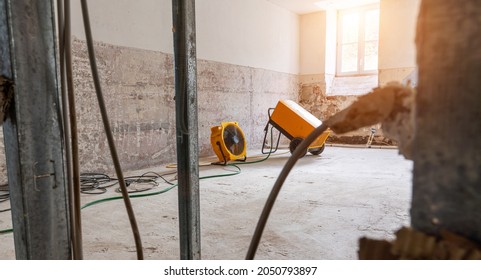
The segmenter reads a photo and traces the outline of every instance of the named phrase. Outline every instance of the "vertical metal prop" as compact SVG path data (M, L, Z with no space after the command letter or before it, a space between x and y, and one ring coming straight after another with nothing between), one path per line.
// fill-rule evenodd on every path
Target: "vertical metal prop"
M16 259L71 259L71 254L66 185L64 171L62 135L60 117L56 62L53 3L49 0L0 0L0 75L13 81L14 85L14 103L11 107L3 128L7 162L16 255Z
M199 185L198 154L198 130L197 107L196 58L195 13L194 0L172 0L173 14L174 51L175 61L175 86L176 118L178 185L180 243L181 259L201 259L200 233Z

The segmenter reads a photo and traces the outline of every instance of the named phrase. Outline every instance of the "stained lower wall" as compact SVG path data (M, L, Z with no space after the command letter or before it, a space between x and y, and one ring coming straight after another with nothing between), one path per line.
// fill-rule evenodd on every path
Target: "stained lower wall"
M96 48L97 60L105 99L121 162L124 169L131 170L175 162L176 158L174 82L173 56L165 53L97 43ZM214 156L210 142L210 128L224 121L237 121L246 136L249 150L260 149L264 134L263 130L268 120L267 109L275 106L278 100L284 98L297 100L298 92L298 76L261 69L203 60L199 60L197 72L198 76L198 107L200 156ZM74 80L78 121L81 172L113 172L112 162L103 128L92 81L85 42L77 39L73 41L74 71ZM0 183L6 182L6 171L2 135L0 139Z

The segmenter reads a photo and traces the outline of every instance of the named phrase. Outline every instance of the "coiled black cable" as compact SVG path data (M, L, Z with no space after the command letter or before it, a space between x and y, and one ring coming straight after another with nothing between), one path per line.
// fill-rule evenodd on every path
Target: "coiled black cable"
M158 179L162 179L166 183L170 185L174 185L175 184L168 180L163 176L167 175L176 174L176 172L169 172L162 175L153 171L149 171L139 176L132 176L124 177L125 184L127 188L128 193L135 193L147 191L159 186ZM80 173L81 188L81 192L85 194L102 194L106 192L108 188L118 184L118 178L113 178L103 173ZM121 188L116 188L115 191L121 194Z
M80 173L81 192L85 194L102 194L106 192L108 188L116 184L117 184L117 180L112 178L105 174L101 173Z

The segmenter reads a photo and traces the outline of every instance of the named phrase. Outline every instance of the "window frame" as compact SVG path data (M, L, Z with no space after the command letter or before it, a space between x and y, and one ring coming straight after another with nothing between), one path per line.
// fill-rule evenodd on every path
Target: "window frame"
M376 4L372 4L348 9L338 10L337 15L337 31L336 64L336 76L342 77L349 76L357 76L374 75L378 74L378 67L374 70L362 70L364 67L365 42L365 20L367 12L373 10L380 10L380 6L377 2ZM342 19L343 15L349 14L355 12L359 12L360 18L359 18L358 41L358 49L357 70L348 72L341 72L342 60L342 48L343 44L342 40L343 30ZM379 50L379 35L378 37L378 52ZM380 26L380 23L377 25ZM378 56L379 58L379 51Z

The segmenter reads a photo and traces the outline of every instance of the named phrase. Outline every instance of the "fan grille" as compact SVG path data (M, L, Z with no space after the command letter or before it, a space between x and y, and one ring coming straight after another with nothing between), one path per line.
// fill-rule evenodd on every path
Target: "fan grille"
M224 142L226 147L230 153L237 156L243 153L244 149L244 137L242 132L237 126L230 124L231 125L227 125L224 129L223 136Z

